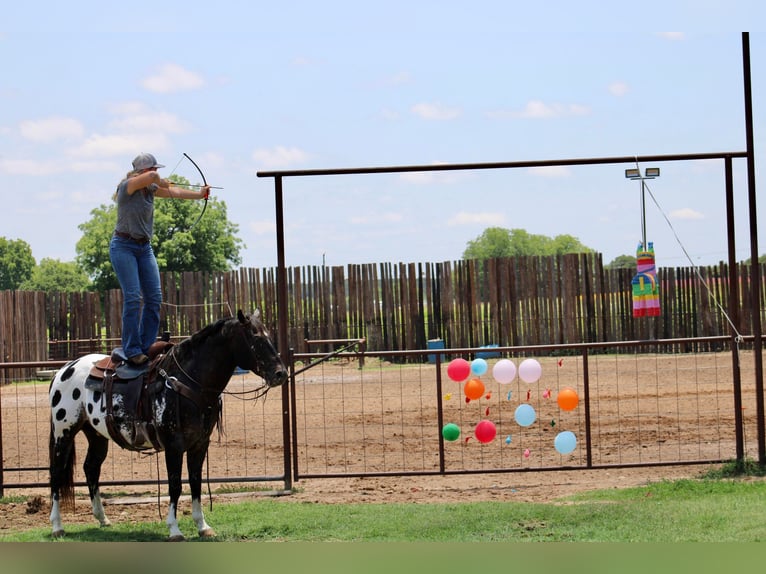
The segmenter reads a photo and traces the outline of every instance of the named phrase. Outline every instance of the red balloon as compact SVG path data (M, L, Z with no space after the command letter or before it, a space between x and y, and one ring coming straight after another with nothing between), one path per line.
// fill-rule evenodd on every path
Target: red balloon
M469 376L471 367L469 362L461 358L457 358L450 362L447 369L447 374L449 378L456 382L462 382Z
M474 434L477 440L482 443L488 443L494 440L497 432L495 424L491 421L486 419L479 422L475 427Z

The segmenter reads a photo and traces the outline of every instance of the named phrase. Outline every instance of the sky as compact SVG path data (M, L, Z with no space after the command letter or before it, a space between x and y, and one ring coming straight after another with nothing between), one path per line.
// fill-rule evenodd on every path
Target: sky
M277 264L274 179L256 176L259 171L346 168L729 152L746 151L741 32L752 22L766 22L766 5L758 1L644 2L640 3L479 1L296 2L133 2L118 4L74 0L66 3L17 3L0 19L0 237L27 241L35 259L75 260L80 225L90 219L92 210L110 202L112 192L138 153L151 152L167 167L159 173L201 180L182 154L187 152L202 168L218 199L223 200L244 244L242 267L271 267ZM604 262L635 251L644 225L661 267L714 264L727 258L723 160L639 165L661 168L661 177L647 182L645 214L641 208L641 183L624 178L627 164L504 170L284 178L286 265L454 261L489 226L549 236L571 235L603 255ZM761 175L766 140L766 33L750 32L757 186L766 185ZM746 160L734 160L737 260L751 257ZM763 198L756 208L759 217L766 212Z

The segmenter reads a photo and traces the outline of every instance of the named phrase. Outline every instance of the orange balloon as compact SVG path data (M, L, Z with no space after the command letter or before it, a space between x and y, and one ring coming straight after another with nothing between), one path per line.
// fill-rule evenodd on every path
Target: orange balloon
M483 395L485 391L485 387L482 381L478 378L474 378L467 381L464 386L464 393L467 398L472 400L476 400L480 399Z
M570 411L576 408L579 402L579 397L576 391L570 387L561 388L557 398L557 402L560 408L565 411Z

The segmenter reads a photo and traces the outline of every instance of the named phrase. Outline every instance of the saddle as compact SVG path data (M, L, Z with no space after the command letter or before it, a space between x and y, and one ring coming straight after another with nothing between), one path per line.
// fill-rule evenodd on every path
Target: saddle
M130 450L145 450L151 447L160 452L164 448L158 438L151 411L151 398L162 387L162 381L158 380L157 374L158 364L174 344L168 341L156 341L149 350L149 361L140 366L129 363L121 347L114 349L110 355L93 364L85 383L85 388L97 392L101 392L106 409L105 423L110 436L121 447ZM121 395L126 419L117 421L114 415L114 395ZM117 422L121 425L128 423L132 430L131 437L128 441L119 430Z

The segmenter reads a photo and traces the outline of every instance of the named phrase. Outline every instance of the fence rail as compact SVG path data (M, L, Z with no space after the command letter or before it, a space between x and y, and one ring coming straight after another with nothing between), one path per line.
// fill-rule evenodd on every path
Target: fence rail
M428 348L429 341L440 340L446 348L590 343L612 341L714 337L731 334L727 317L718 305L725 308L732 288L727 264L700 268L662 268L657 272L661 285L661 317L632 319L631 269L605 269L600 254L578 254L549 257L525 257L431 263L402 263L356 264L332 267L310 266L289 268L287 275L288 342L297 353L308 352L307 340L366 339L368 351L393 351ZM119 289L102 293L57 293L0 291L0 360L12 362L67 359L90 351L105 352L120 340L122 295ZM226 273L163 273L162 328L175 337L187 336L216 319L243 310L261 309L267 324L276 326L278 316L276 270L244 268ZM750 267L740 263L735 276L739 278L734 292L741 306L736 321L738 331L747 332L752 319ZM28 369L0 374L11 379L34 374ZM674 350L688 351L699 342L688 342ZM332 351L330 343L313 351ZM706 349L718 348L716 343L704 343Z

